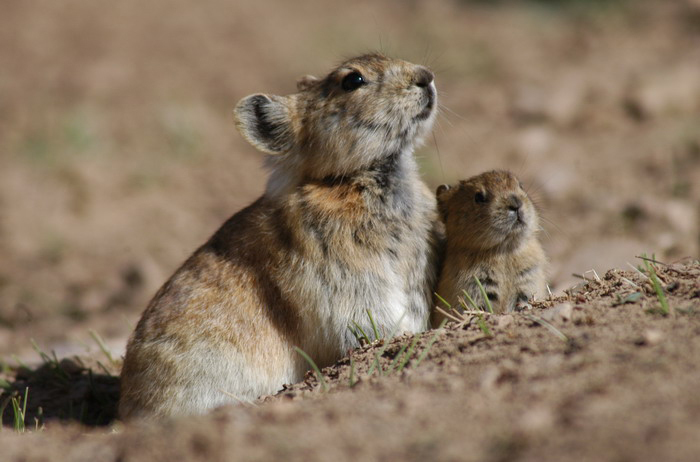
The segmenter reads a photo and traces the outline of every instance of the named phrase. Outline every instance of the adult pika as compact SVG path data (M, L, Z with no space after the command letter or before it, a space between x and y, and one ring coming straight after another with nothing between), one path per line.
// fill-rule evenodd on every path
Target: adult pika
M309 366L293 347L300 347L322 368L332 363L358 344L347 326L354 320L367 331L371 330L367 309L382 332L417 332L428 328L432 289L436 280L437 216L435 198L420 179L412 151L430 129L435 115L436 91L430 69L374 53L345 61L323 79L306 76L297 83L298 92L288 96L254 94L240 101L235 110L236 126L246 140L266 154L270 175L264 195L233 216L175 272L151 300L129 341L121 377L120 417L124 418L198 414L225 403L248 402L279 390L283 384L299 381Z
M438 285L437 293L454 307L459 306L459 298L464 299L463 289L477 302L483 299L475 277L481 282L495 313L509 312L525 306L531 297L544 295L546 287L545 273L546 257L538 239L539 222L536 210L517 178L509 171L490 171L460 182L457 186L440 185L437 190L438 209L446 230L445 254ZM439 311L433 311L433 324L438 325L444 317ZM438 298L436 305L441 305Z

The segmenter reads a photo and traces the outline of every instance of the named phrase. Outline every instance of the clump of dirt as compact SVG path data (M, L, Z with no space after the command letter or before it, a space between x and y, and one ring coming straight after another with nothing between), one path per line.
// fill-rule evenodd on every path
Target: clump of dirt
M311 371L303 382L285 387L278 395L261 398L257 405L224 407L204 416L176 419L161 423L138 422L124 426L115 424L113 433L57 424L46 413L46 430L20 436L5 430L0 436L0 444L5 450L4 460L149 460L386 460L684 460L694 460L700 450L700 395L696 394L700 376L700 262L689 260L668 265L654 262L635 271L609 270L603 277L592 276L564 295L535 303L529 312L495 316L484 313L481 326L476 315L464 323L415 335L405 335L361 348L322 372L322 381ZM655 274L670 311L665 314L653 281ZM30 409L40 399L41 387L30 392ZM27 379L22 371L11 387L20 389ZM38 384L39 370L31 383Z

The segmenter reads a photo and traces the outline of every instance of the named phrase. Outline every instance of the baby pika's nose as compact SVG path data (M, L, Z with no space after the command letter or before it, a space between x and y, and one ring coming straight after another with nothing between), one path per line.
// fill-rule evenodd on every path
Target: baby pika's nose
M509 203L508 208L513 211L518 211L522 206L522 202L520 198L515 195L511 195L509 199Z
M434 79L434 74L427 68L420 66L417 70L414 77L414 81L415 85L419 87L424 88L430 85Z

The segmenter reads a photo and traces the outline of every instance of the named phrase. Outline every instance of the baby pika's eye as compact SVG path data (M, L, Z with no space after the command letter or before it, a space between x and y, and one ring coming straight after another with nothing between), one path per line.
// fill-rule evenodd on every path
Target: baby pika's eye
M485 196L484 193L483 193L479 191L479 192L476 193L474 199L476 203L484 203L487 201Z
M351 92L355 90L361 86L367 83L362 75L358 72L351 72L342 79L341 85L342 89L347 92Z

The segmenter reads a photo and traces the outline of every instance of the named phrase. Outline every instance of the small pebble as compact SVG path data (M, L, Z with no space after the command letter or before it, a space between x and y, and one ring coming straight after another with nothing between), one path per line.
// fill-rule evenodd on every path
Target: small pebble
M542 318L548 321L570 321L572 316L573 306L569 303L565 302L556 305L542 314Z
M660 330L651 328L644 331L642 335L634 342L638 345L643 346L653 346L659 344L663 340L664 334Z
M480 378L480 387L485 390L493 388L496 384L501 374L499 368L496 366L489 366L482 374Z
M504 315L500 316L497 322L497 328L502 329L512 325L514 321L514 317L511 315Z
M530 433L545 432L553 428L556 419L554 414L550 408L540 405L527 410L518 420L518 426L524 431Z
M643 340L646 345L655 345L659 343L663 340L664 335L660 330L656 329L647 329L643 334Z

